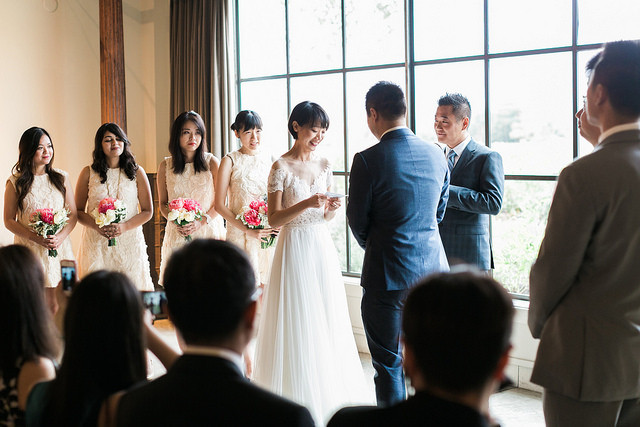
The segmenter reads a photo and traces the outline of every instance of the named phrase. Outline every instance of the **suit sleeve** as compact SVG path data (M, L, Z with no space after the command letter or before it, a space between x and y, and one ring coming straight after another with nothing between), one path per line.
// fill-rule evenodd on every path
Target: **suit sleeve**
M504 190L504 175L502 159L499 153L492 151L487 155L481 171L481 175L479 181L481 186L478 190L452 185L449 188L449 198L448 207L459 210L479 214L487 214L494 215L498 214L501 208Z
M349 198L347 208L347 216L349 225L356 240L360 246L364 249L367 241L370 224L370 215L372 199L372 193L371 176L365 161L361 154L357 153L354 158L350 174L349 187Z
M544 236L537 259L531 268L530 277L530 304L528 316L528 325L533 337L539 338L546 322L565 295L569 292L576 279L597 222L595 205L585 188L589 188L569 167L561 173L553 199Z

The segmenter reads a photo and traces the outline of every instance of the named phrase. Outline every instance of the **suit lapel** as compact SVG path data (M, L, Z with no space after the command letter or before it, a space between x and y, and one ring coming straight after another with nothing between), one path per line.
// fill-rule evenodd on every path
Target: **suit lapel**
M467 145L460 158L454 167L451 174L453 175L457 173L457 171L464 169L466 165L472 158L476 149L477 145L472 138Z

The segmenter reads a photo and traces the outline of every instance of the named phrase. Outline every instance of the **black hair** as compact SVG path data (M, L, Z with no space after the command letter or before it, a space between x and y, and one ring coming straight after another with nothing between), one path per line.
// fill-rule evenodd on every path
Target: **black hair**
M469 102L467 98L463 95L459 93L447 93L440 97L438 101L438 106L452 106L453 112L458 122L466 117L471 119L471 107Z
M258 114L254 111L250 110L242 110L237 114L234 122L231 126L231 129L238 132L242 132L246 130L250 130L255 128L259 129L263 129L263 124L262 120Z
M600 58L596 63L591 77L592 85L602 84L607 90L609 101L612 107L619 113L637 118L640 114L640 41L634 40L607 42L600 54Z
M128 179L134 180L138 166L132 153L130 147L131 144L123 130L116 123L105 123L99 127L96 133L94 141L93 160L91 167L94 171L100 175L101 179L101 183L105 183L107 179L107 174L108 166L105 153L102 147L102 139L107 132L113 133L117 140L124 142L123 151L119 159L119 166L125 173Z
M288 123L288 129L295 140L299 137L293 126L293 121L297 122L298 126L303 126L307 125L312 126L319 126L325 130L329 128L330 121L327 113L321 106L313 102L307 101L303 101L295 106L290 115Z
M68 426L73 425L95 425L98 410L102 401L114 392L125 389L146 378L146 341L143 329L143 309L139 292L126 275L118 272L99 270L88 275L75 286L64 317L65 350L58 375L49 388L44 412L48 425Z
M197 239L172 254L164 273L163 282L167 297L168 306L172 320L188 344L207 344L229 337L238 327L256 289L254 271L245 253L232 243L211 239Z
M392 82L386 81L380 81L371 87L368 91L365 98L365 104L367 116L370 116L370 109L373 108L384 120L395 120L405 116L407 109L405 96L400 86Z
M27 247L20 245L10 245L0 248L0 373L5 379L5 384L12 378L17 377L19 370L17 365L18 361L33 361L39 357L54 358L58 349L55 340L53 322L45 301L45 277L41 262Z
M169 150L172 157L173 172L177 174L183 174L185 167L185 159L180 146L180 139L183 127L187 121L193 122L196 126L201 135L202 139L200 144L196 151L193 164L195 173L209 171L209 166L205 159L205 152L207 151L206 128L202 117L196 112L191 110L181 113L174 121L171 128L171 134L169 144Z
M17 162L12 169L12 173L16 178L15 184L17 196L17 207L22 212L24 199L30 191L34 179L33 166L33 160L39 145L42 136L47 136L51 142L53 148L53 142L49 134L45 129L38 127L31 127L24 132L21 137L19 143L19 157ZM50 181L57 190L61 192L64 199L66 196L66 189L64 183L64 176L53 169L53 162L55 154L55 149L49 162L45 167L45 171Z
M411 348L424 381L430 385L451 392L461 392L477 390L483 387L496 369L500 358L509 347L514 309L510 296L500 284L484 274L468 271L453 273L444 273L428 276L412 289L405 304L403 315L403 329L406 346Z

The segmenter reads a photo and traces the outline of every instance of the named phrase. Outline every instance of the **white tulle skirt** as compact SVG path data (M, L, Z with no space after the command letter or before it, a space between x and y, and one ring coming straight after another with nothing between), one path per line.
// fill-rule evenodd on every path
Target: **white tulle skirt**
M348 313L344 286L336 251L327 226L323 224L291 227L287 225L281 229L273 261L270 280L263 298L263 307L256 346L254 381L267 389L304 405L309 409L318 425L325 425L335 410L350 404L373 404L373 391L367 388L357 350Z

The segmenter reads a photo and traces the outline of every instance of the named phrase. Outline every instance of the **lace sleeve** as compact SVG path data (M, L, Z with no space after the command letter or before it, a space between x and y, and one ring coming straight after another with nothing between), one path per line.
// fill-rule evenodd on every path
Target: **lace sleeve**
M272 169L269 174L268 181L268 192L271 193L278 191L283 191L284 187L283 182L284 184L284 179L287 173L283 169L277 168L279 169Z

